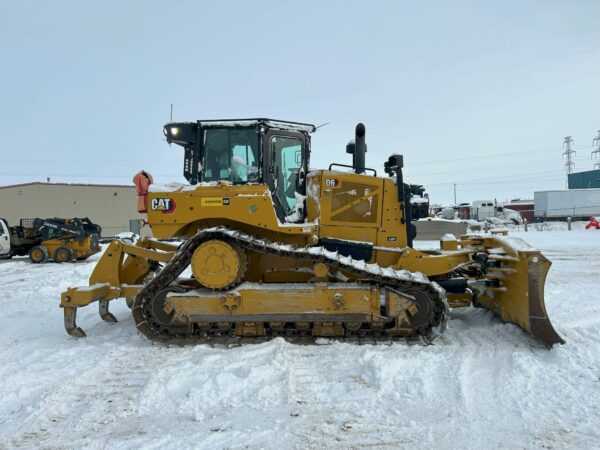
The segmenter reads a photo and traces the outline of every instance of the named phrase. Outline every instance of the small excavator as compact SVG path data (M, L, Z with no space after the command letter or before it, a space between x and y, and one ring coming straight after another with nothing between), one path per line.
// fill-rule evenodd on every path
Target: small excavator
M183 147L185 184L152 185L150 175L142 173L135 184L149 187L138 192L155 239L180 238L181 245L145 238L132 245L112 240L90 276L89 286L68 288L61 296L65 329L71 336L84 337L85 333L76 323L76 310L97 301L102 319L110 323L117 320L109 311L109 301L126 297L138 331L156 342L175 343L255 342L280 336L290 340L323 337L354 341L419 339L430 343L446 329L450 308L478 306L490 309L504 321L516 324L546 346L564 342L551 325L544 305L544 284L551 262L518 238L497 234L444 236L437 251L421 251L412 247L415 234L410 197L421 189L403 182L403 157L393 153L385 163L385 177L365 166L365 125L358 124L346 151L352 155L353 164L331 164L327 169L309 170L310 138L316 127L310 124L267 119L242 119L167 123L163 129L167 142Z

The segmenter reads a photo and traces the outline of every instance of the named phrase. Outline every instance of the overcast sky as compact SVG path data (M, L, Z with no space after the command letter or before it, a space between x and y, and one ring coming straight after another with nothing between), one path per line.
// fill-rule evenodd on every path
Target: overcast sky
M324 168L331 162L351 162L344 148L359 120L367 126L367 165L380 170L390 153L404 153L407 181L425 185L433 202L453 202L453 183L457 183L457 200L531 198L535 190L564 189L565 177L561 157L563 136L572 135L576 143L576 170L592 170L591 143L600 127L600 1L402 1L207 2L193 1L43 2L1 0L0 27L0 185L40 181L130 184L132 175L144 168L159 182L185 181L182 175L182 149L178 146L169 147L163 140L162 125L169 120L170 103L174 103L174 120L269 117L327 125L313 136L312 168Z

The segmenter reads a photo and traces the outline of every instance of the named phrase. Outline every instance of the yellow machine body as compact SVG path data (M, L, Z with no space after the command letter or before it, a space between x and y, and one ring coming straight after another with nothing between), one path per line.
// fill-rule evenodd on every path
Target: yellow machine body
M40 245L46 248L51 259L59 262L58 256L56 252L59 248L64 247L68 248L72 251L74 259L87 259L88 257L101 251L99 244L91 237L87 235L87 237L76 239L54 239L43 241Z
M22 219L20 226L11 227L11 247L15 255L22 255L29 254L31 261L35 263L43 263L51 260L61 263L85 259L92 255L101 251L99 240L100 227L92 223L88 218L82 219L61 219L57 218L49 219L38 219Z
M150 239L141 240L134 246L115 240L108 246L90 278L90 287L70 288L61 297L67 331L74 336L86 335L75 323L76 309L99 300L101 317L108 322L116 320L108 311L108 301L118 298L136 298L132 309L138 329L149 337L165 340L149 329L148 315L157 303L161 306L155 313L167 335L177 337L213 335L243 337L257 337L307 331L314 336L331 336L368 335L405 336L420 334L425 327L415 325L426 308L432 308L431 315L443 315L441 304L457 307L481 306L492 310L503 320L517 325L548 346L562 341L550 323L544 306L544 282L551 263L538 251L531 249L519 239L500 235L468 236L442 240L439 251L419 251L409 245L406 210L394 179L332 170L317 170L306 176L306 217L303 223L283 223L275 211L272 191L267 184L236 184L221 182L161 190L158 186L148 194L148 222L156 239L181 238L187 242L180 247ZM166 263L164 271L178 264L189 266L195 276L186 279L179 277L171 288L154 294L161 301L147 304L138 294L147 286L151 287L156 263ZM365 258L341 255L323 247L334 241L340 250L346 245L365 252ZM465 289L453 292L451 279L460 276ZM208 234L196 248L190 243L203 232ZM429 307L422 300L425 294L436 301Z

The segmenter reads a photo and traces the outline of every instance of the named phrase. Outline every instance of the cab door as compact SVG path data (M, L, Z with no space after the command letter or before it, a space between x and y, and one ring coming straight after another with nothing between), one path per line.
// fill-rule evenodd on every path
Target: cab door
M0 256L7 256L10 252L10 236L7 224L4 219L0 219Z
M277 130L269 130L265 136L264 151L264 159L266 180L271 192L278 217L281 222L303 222L305 215L303 204L303 199L306 192L306 164L308 151L305 136L301 133Z

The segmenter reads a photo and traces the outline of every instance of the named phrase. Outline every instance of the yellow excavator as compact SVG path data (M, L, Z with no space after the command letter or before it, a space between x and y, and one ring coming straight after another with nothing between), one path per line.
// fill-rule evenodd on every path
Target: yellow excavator
M184 175L190 184L151 185L142 197L154 238L181 238L181 245L142 238L134 246L115 239L109 244L90 277L89 286L70 288L61 295L65 329L71 336L84 337L86 333L76 325L76 309L97 301L102 319L110 323L117 320L109 311L109 301L126 297L138 330L153 341L178 343L253 342L280 336L290 340L323 337L370 341L414 338L429 342L445 331L450 308L477 306L488 308L506 322L514 323L547 346L564 342L550 323L544 304L544 283L551 263L539 252L517 238L499 234L444 236L437 251L421 251L412 247L415 234L410 203L411 187L402 180L403 156L391 155L385 165L385 178L365 166L365 125L358 124L346 151L352 155L353 165L331 164L327 170L309 170L310 138L316 127L310 124L267 119L207 120L164 125L166 141L184 148Z

